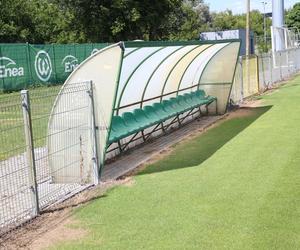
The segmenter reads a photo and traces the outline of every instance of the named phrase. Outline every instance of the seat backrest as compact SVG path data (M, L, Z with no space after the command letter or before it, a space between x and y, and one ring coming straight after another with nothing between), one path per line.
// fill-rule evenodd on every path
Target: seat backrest
M153 107L155 110L162 109L163 111L163 107L162 103L155 103L154 102Z
M155 110L152 106L146 105L148 106L144 106L143 109L144 110L146 115L148 116L150 114L155 114Z
M180 96L177 97L178 102L181 103L186 103L185 100L185 98L184 97L180 95Z
M113 116L112 121L112 130L116 130L126 127L126 126L122 117L118 116Z
M205 97L206 95L205 91L203 90L197 90L196 93L197 96L200 97Z
M174 97L170 98L169 100L172 104L173 107L177 108L179 104L178 103L178 99Z
M191 99L191 93L186 93L183 95L186 100L190 101Z
M134 115L136 120L138 121L142 119L146 119L147 117L145 111L141 109L135 109L133 112Z
M126 125L127 122L127 124L130 123L134 123L138 122L136 121L134 116L133 113L129 112L126 112L122 114L122 116Z
M166 107L171 107L172 109L172 102L169 100L163 100L162 103L163 106Z
M196 91L191 93L191 98L194 99L194 98L198 98L197 93Z

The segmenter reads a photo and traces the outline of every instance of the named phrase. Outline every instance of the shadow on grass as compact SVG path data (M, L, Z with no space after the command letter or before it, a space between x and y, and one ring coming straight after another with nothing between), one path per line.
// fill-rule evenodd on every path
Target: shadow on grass
M266 107L247 108L241 109L243 114L232 118L209 130L203 134L196 137L185 143L174 146L174 150L168 155L162 159L148 166L137 175L139 175L172 170L196 166L198 166L214 154L215 152L245 129L266 112L272 108L272 106L264 106Z

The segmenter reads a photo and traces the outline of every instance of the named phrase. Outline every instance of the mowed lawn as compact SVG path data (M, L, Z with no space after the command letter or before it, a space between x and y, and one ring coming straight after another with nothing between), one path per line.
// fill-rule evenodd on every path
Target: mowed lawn
M188 142L177 145L171 155L150 166L134 178L132 184L117 187L107 192L105 196L94 201L74 211L75 226L88 230L88 235L78 240L57 243L52 249L300 249L300 76L278 90L261 98L266 107L253 109L248 116L234 118L225 122Z

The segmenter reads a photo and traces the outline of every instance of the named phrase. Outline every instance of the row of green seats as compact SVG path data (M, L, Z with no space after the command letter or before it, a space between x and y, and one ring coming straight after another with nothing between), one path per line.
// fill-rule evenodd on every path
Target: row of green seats
M132 112L126 112L121 115L123 116L114 116L112 120L112 127L109 139L109 143L117 142L121 139L125 138L130 135L134 134L152 126L158 124L178 115L186 112L192 109L200 106L209 104L216 100L216 97L207 96L203 90L197 90L197 91L180 95L173 97L168 100L164 100L159 103L155 103L151 105L145 106L141 109L136 109Z

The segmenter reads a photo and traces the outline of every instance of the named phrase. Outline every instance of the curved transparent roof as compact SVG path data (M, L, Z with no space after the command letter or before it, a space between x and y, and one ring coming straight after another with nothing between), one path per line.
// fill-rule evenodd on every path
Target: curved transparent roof
M117 93L115 109L117 114L130 111L136 108L176 96L181 92L194 91L193 85L197 85L197 88L205 88L208 95L211 88L207 88L207 84L224 84L231 83L235 72L235 67L239 51L240 42L237 40L224 40L226 41L200 42L131 42L125 43L125 48L119 84ZM225 100L218 102L218 108L220 113L224 113L226 108L227 103Z

